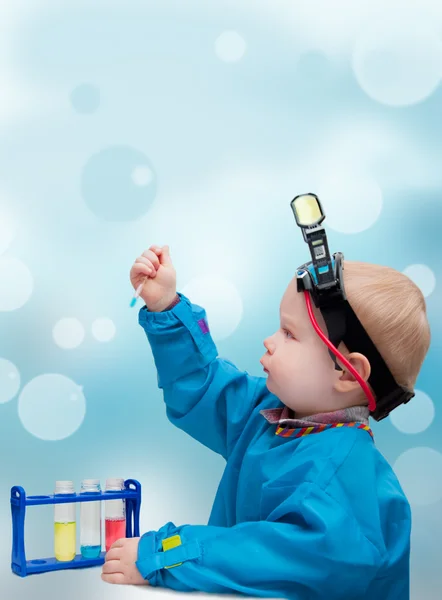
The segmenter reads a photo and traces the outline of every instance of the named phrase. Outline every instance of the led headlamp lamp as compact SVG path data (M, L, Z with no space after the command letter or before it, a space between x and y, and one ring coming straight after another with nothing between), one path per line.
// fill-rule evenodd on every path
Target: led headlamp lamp
M297 288L299 292L304 292L309 316L316 331L328 348L336 369L341 370L337 362L336 356L359 382L367 397L371 416L378 421L384 418L395 408L402 403L406 403L415 395L414 391L397 384L389 369L348 302L345 292L343 279L344 257L340 251L330 256L325 229L320 225L326 217L318 197L314 194L303 194L295 197L290 204L298 226L302 229L304 239L308 244L312 260L297 268ZM373 395L369 387L356 370L337 349L342 340L350 352L360 352L370 361L371 371L368 381L375 395ZM328 331L328 339L317 323L312 309L310 296L323 315Z

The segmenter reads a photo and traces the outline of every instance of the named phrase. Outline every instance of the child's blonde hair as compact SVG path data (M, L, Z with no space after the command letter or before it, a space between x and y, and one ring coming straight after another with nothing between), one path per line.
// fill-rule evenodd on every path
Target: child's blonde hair
M393 268L362 262L344 260L344 285L348 301L390 370L397 383L413 390L416 380L430 345L431 335L427 316L425 299L419 287L407 276Z

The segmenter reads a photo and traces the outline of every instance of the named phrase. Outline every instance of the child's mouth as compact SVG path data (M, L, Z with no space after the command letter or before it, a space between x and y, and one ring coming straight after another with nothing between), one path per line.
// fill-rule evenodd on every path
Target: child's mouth
M263 368L264 372L268 374L269 372L267 368L265 368L263 362L262 364L262 359L260 362Z

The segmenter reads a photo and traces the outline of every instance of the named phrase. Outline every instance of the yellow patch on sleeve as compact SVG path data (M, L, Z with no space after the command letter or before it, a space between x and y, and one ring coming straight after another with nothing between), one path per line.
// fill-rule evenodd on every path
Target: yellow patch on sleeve
M162 541L162 546L163 552L167 552L166 551L181 545L181 539L180 535L175 535L170 537L163 540ZM182 563L179 563L165 567L167 569L182 565Z

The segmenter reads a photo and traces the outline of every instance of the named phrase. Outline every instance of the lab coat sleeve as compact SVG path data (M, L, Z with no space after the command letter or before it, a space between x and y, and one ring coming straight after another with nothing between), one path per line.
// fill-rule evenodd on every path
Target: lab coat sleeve
M264 380L239 370L229 361L217 357L217 349L210 333L205 310L192 303L180 292L180 302L171 310L157 313L148 311L144 306L139 312L139 322L145 331L151 347L158 375L158 386L162 389L168 417L172 423L211 449L227 458L254 407L259 380Z
M299 501L289 498L273 511L274 521L243 522L229 528L215 526L187 525L177 527L170 521L158 531L142 535L138 550L137 569L150 584L179 591L193 591L243 594L258 597L290 598L296 600L339 600L362 597L381 566L381 558L377 549L362 533L355 519L344 511L336 500L313 484L302 484L304 497ZM162 550L164 539L178 540L173 536L179 536L181 544L171 549Z

